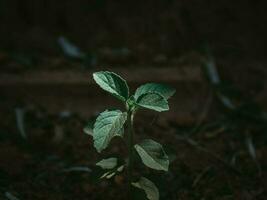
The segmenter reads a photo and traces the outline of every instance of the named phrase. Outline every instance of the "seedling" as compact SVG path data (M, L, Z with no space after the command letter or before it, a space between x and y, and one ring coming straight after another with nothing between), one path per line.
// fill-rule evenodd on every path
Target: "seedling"
M127 168L129 196L131 199L132 187L135 187L144 190L144 191L148 200L159 200L159 192L155 184L143 176L137 182L133 182L132 174L134 161L133 153L135 149L145 166L157 170L161 170L167 172L169 168L169 159L161 144L158 143L151 139L147 139L137 144L133 144L134 132L133 123L136 112L141 109L148 109L160 112L169 110L168 102L167 100L175 93L175 89L166 85L154 83L148 83L141 86L136 90L134 95L129 95L129 88L125 80L113 72L101 71L93 74L93 78L98 85L104 90L108 92L123 102L126 107L126 111L114 110L107 110L101 113L97 118L94 124L93 130L91 133L86 126L85 132L93 136L94 146L99 153L107 148L112 138L117 137L124 138L124 127L126 126L128 130L127 138L128 158L125 164L119 164L118 159L113 157L99 161L96 165L107 171L100 178L110 178L119 173L125 168Z

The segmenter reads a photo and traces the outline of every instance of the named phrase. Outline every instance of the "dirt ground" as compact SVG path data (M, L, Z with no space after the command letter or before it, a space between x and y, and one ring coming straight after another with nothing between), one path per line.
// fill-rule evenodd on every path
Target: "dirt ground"
M169 115L158 115L152 112L142 112L136 116L137 120L135 124L136 132L136 141L146 138L152 138L164 145L170 157L174 159L168 173L158 173L143 167L136 157L136 168L135 175L142 174L154 181L159 188L162 199L218 199L222 200L229 199L239 200L266 199L266 174L267 164L265 159L267 155L265 131L266 133L266 124L265 119L258 118L263 110L258 110L255 105L245 105L233 111L226 111L214 96L212 101L207 100L203 102L204 108L198 110L202 113L197 113L197 117L183 122L180 118L175 118L173 114ZM18 104L7 99L1 102L0 173L0 188L3 199L10 193L19 199L51 199L55 200L62 199L105 199L110 198L127 199L126 192L126 185L125 172L108 181L97 179L101 173L95 164L101 158L110 155L120 155L125 157L127 154L124 143L120 139L115 139L104 153L100 155L94 150L91 137L83 133L83 128L88 120L93 120L97 112L86 117L74 112L50 112L37 104ZM16 116L14 110L16 106L25 109L24 123L28 139L24 140L16 122ZM93 109L94 105L100 109L112 105L116 106L117 102L109 101L109 96L102 96L107 99L103 102L101 96L93 100L89 98L88 103ZM249 153L246 143L248 135L252 136L257 158L253 159ZM178 105L171 101L171 109L179 109ZM95 88L95 94L100 89ZM75 170L76 166L80 170Z

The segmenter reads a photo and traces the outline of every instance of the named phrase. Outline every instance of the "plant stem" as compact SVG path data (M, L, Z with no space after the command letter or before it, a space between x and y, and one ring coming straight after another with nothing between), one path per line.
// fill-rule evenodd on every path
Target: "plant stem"
M128 111L128 115L127 119L128 125L128 154L129 158L128 169L128 191L129 199L133 198L132 197L132 185L131 187L132 180L133 162L134 162L133 153L133 134L134 136L133 123L134 113L132 111Z

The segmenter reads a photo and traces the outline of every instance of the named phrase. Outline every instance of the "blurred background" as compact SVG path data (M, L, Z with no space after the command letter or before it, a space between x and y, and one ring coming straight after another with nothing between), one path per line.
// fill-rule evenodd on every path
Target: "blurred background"
M103 70L114 71L127 80L132 93L140 85L146 82L155 82L166 83L176 88L177 92L170 102L170 111L160 114L144 111L139 113L135 124L137 141L143 138L152 138L166 146L173 161L170 170L167 174L155 173L146 169L139 170L155 182L161 192L161 199L230 199L241 200L263 199L267 196L266 173L267 139L266 135L267 115L266 75L267 27L267 3L262 0L229 1L193 0L116 1L98 0L85 1L79 0L56 1L48 0L0 0L0 199L14 200L19 199L49 199L53 200L66 199L128 199L120 191L125 189L126 182L124 174L118 175L112 180L99 181L98 177L101 173L94 163L104 156L122 153L126 155L125 145L119 140L115 139L110 148L101 155L97 154L93 146L91 137L83 133L83 127L88 124L93 124L97 115L106 109L113 107L123 109L118 101L95 85L92 79L92 72Z

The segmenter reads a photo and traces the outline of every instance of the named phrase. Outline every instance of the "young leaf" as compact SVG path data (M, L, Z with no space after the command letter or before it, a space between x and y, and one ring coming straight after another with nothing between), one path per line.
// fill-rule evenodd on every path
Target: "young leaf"
M135 145L135 148L141 158L142 161L146 166L156 170L161 170L168 171L169 164L169 160L167 155L160 144L150 139L145 139L147 140L144 140L140 143Z
M122 136L123 132L123 126L127 118L127 114L126 112L122 113L122 112L118 110L114 110L112 111L105 111L103 112L98 116L94 125L93 134L94 145L98 152L100 152L107 147L111 139L116 136Z
M110 179L111 178L115 175L123 171L124 167L124 165L122 165L118 167L109 171L108 171L105 173L100 177L101 179L104 178Z
M115 174L116 176L116 172L110 172L112 173L105 174L100 178L104 178L104 177L108 179L112 178Z
M103 169L112 169L116 167L117 165L117 158L111 157L113 158L104 159L100 161L97 163L95 164L98 166L102 168Z
M125 101L128 99L129 95L129 89L127 84L125 80L123 79L118 75L112 72L102 71L101 71L93 74L93 77L96 83L104 90L110 93L119 99L123 101Z
M145 191L147 198L147 199L152 200L159 200L159 193L158 189L153 182L152 182L146 178L145 177L141 177L139 181L131 184L136 187Z
M168 102L167 101L164 97L157 93L147 93L142 95L136 100L136 104L141 107L153 110L160 112L169 110Z
M174 94L176 90L173 88L169 86L164 84L152 83L148 83L143 85L138 88L137 89L134 95L134 96L136 100L142 95L148 93L158 93L162 96L167 100L168 99Z
M84 127L83 132L84 130L84 134L85 133L88 135L93 136L93 124L94 123L90 122Z

